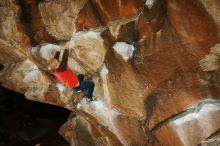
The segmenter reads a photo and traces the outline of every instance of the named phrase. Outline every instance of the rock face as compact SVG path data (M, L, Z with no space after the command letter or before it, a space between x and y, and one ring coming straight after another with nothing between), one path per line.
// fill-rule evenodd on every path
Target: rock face
M19 19L19 10L20 10L19 6L14 3L13 4L11 0L9 1L5 0L1 0L0 3L1 6L0 11L1 12L0 23L1 28L0 31L0 47L1 47L0 51L1 55L0 62L3 63L14 63L20 61L25 58L26 54L25 51L29 46L30 48L28 37L23 33L21 23Z
M60 129L60 133L72 146L105 145L123 145L142 146L146 145L161 146L169 145L186 146L206 145L219 143L219 135L214 133L220 129L220 47L220 0L196 0L192 1L186 0L102 0L42 0L15 1L1 0L0 32L0 63L6 67L0 72L0 81L1 85L24 94L28 99L61 106L72 111L76 116L65 123ZM70 53L68 66L77 73L82 73L95 82L95 89L94 94L97 100L87 104L84 97L84 93L74 93L42 69L46 67L48 61L53 55L55 49L65 45L68 47Z

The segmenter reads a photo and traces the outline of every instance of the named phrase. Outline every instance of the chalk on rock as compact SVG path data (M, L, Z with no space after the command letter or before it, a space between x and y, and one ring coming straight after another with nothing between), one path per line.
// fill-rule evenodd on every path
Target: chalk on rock
M121 55L123 59L127 61L127 60L131 58L133 54L133 52L135 49L133 45L128 44L124 42L116 42L114 46L113 47L116 52Z
M41 57L42 57L47 60L49 60L53 58L56 52L57 51L58 51L60 47L57 45L49 44L47 44L43 46L40 48L40 53Z

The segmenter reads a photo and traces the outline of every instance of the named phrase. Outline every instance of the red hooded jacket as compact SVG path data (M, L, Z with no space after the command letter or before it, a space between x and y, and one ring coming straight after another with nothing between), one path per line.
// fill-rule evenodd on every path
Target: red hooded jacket
M65 71L61 72L56 72L58 71L51 72L56 78L68 87L71 88L73 88L79 85L79 82L77 76L73 73L69 67L67 67Z
M68 57L69 53L67 49L65 49L65 50L62 57L62 62L61 60L59 67L55 70L57 71L52 71L51 74L52 74L61 82L65 85L70 88L73 88L79 85L78 77L74 74L68 66L67 67ZM60 55L60 52L56 52L56 53L54 57L54 58L58 60Z

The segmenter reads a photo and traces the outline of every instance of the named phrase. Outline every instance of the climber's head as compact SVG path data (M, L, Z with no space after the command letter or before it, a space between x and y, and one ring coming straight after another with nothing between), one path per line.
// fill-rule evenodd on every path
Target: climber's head
M48 70L53 71L57 69L59 64L58 60L53 58L54 59L49 60L48 63L48 68L47 66Z

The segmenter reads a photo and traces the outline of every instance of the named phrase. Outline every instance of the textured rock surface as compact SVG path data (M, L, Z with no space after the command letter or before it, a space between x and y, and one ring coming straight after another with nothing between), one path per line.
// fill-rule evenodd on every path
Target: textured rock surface
M49 1L43 2L39 4L39 9L42 19L43 22L46 27L47 31L52 35L58 39L63 40L68 40L71 38L73 30L75 29L74 20L76 19L77 15L81 10L87 1L87 0L78 1L66 0L65 1L61 0L57 0L53 1Z
M1 0L0 3L0 14L1 12L0 21L0 47L0 52L1 56L0 61L2 63L14 63L20 61L26 57L26 55L25 49L26 51L29 46L30 48L28 37L27 37L22 29L21 23L19 19L19 13L20 9L18 5L12 2L12 0L8 1L9 0Z
M218 101L206 100L208 101L203 101L198 107L189 110L180 115L175 117L174 119L170 119L166 125L166 126L161 127L159 130L155 130L155 134L158 138L159 144L160 146L160 143L168 145L172 142L174 135L176 135L179 137L175 139L176 142L177 140L180 145L181 143L188 146L200 145L201 141L210 136L210 133L214 133L217 131L215 130L219 128L219 124L220 117L218 116L220 107ZM166 135L166 139L165 141L163 137ZM167 131L173 131L168 133L167 132Z
M2 14L0 18L1 27L0 32L0 64L4 64L5 68L0 73L0 82L3 86L25 94L28 99L57 105L72 110L76 116L65 123L60 129L60 133L70 144L83 146L92 145L132 145L136 146L149 145L162 146L167 145L194 146L199 144L218 143L218 136L212 137L220 127L219 107L220 97L220 47L219 43L220 31L220 2L216 0L211 1L205 0L126 0L115 0L111 1L105 0L64 0L51 0L39 1L35 0L21 1L10 1L2 0L0 10ZM41 70L47 64L46 60L51 56L54 49L67 44L70 52L68 66L77 73L83 73L96 84L94 95L98 97L96 101L86 104L83 93L77 94L73 92L47 73ZM28 16L27 12L31 6L31 10ZM15 46L12 40L17 40ZM15 15L9 16L11 11Z
M202 142L201 146L218 146L220 142L219 135L220 131L219 130L216 132L208 138Z

